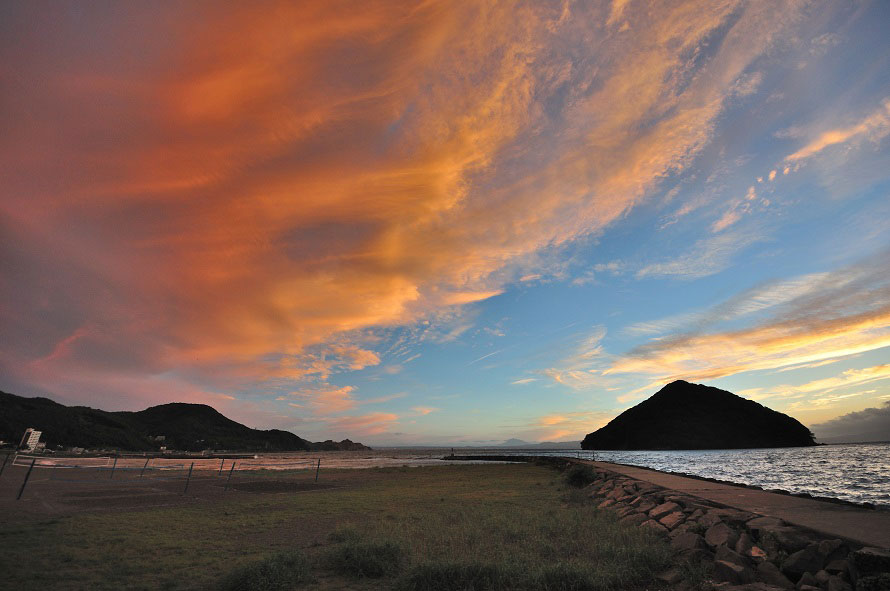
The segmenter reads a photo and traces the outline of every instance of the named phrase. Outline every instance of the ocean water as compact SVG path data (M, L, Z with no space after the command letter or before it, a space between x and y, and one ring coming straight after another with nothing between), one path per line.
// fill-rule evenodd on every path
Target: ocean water
M662 471L688 474L742 484L759 486L767 490L774 489L839 499L859 503L870 503L890 509L890 443L865 443L861 444L828 445L812 447L729 450L651 451L596 451L596 460L648 467ZM581 457L591 457L591 452L580 452Z
M457 455L551 455L593 459L652 468L662 471L693 475L741 484L758 486L766 490L780 490L792 493L802 493L860 503L868 503L890 509L890 443L865 443L861 444L827 445L811 447L726 450L642 451L603 451L555 450L499 448L479 449L455 448ZM322 462L339 467L355 467L405 465L414 466L441 464L448 460L435 459L450 455L451 449L383 449L370 452L348 452L340 457L321 454Z
M890 510L890 443L868 443L809 447L729 450L650 451L597 451L500 448L453 448L457 455L533 455L575 457L647 467L667 472L686 474L795 493L802 493L860 503L870 503ZM321 460L320 469L331 469L403 466L415 467L468 462L448 460L451 448L387 448L368 451L342 452L296 452L227 459L196 458L182 459L153 458L150 465L156 469L185 470L193 461L197 470L229 469L234 460L238 470L314 470ZM40 457L37 461L38 467L112 466L113 458L64 458ZM144 458L131 456L118 459L117 469L139 470L145 462ZM27 465L31 456L20 455L16 464Z

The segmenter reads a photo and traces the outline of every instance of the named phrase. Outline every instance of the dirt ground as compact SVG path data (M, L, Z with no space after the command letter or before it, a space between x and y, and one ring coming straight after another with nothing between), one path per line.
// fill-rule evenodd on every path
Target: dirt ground
M113 475L108 470L69 470L52 473L50 468L35 469L28 480L21 498L16 500L28 469L20 466L7 466L0 478L0 524L14 522L23 519L70 515L85 511L135 510L163 506L180 506L198 503L220 503L246 495L276 495L321 493L332 489L360 486L374 477L374 471L362 470L360 479L354 470L321 471L317 482L313 471L278 472L274 473L253 471L235 472L229 480L227 472L205 471L193 471L187 486L185 473L151 473L140 477L138 472L119 472Z

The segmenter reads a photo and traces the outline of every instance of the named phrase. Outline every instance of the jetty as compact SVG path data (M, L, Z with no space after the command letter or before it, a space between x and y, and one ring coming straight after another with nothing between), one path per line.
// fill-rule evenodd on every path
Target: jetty
M780 519L788 523L807 528L827 536L844 538L868 546L890 548L890 511L872 510L851 505L800 497L672 474L645 468L602 462L589 462L600 469L612 471L636 480L648 482L664 488L700 498L726 506Z

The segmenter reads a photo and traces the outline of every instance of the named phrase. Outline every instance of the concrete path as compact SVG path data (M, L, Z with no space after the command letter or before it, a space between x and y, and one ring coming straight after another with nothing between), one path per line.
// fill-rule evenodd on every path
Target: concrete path
M724 505L768 516L780 518L789 523L812 529L824 535L845 538L869 546L890 548L890 512L864 509L849 505L839 504L785 495L669 474L649 469L601 462L592 462L598 467Z

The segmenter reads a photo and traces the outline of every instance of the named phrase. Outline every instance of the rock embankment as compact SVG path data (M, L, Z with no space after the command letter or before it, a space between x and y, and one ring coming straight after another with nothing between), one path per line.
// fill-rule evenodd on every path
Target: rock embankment
M716 589L738 591L744 590L775 591L784 589L802 591L890 591L890 551L877 548L862 548L847 540L827 538L809 530L788 524L779 519L723 506L606 470L597 469L597 479L586 489L599 508L614 511L622 522L652 529L666 537L677 554L679 564L702 565L711 571ZM690 586L684 579L684 570L678 566L661 574L659 578L679 590Z

